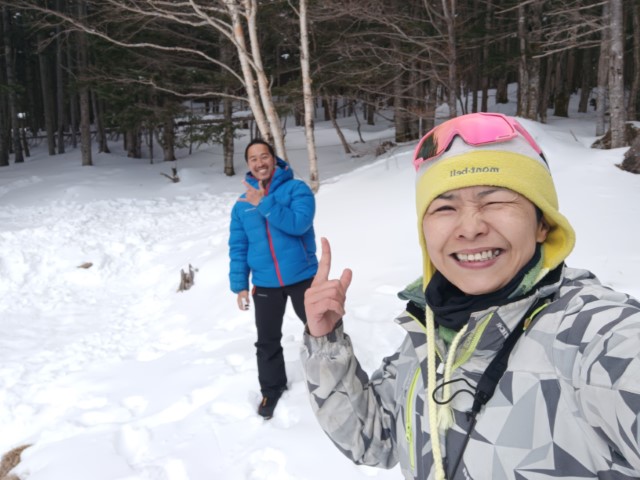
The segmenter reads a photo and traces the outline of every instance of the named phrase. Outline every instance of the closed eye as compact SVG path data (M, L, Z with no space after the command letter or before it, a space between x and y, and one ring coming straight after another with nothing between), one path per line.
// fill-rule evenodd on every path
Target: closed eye
M488 202L482 205L482 207L492 207L497 208L505 206L513 205L518 203L510 200L505 200L503 201L496 201Z
M453 206L447 205L440 205L442 206L438 206L430 211L430 213L444 212L449 211L455 211L455 209Z

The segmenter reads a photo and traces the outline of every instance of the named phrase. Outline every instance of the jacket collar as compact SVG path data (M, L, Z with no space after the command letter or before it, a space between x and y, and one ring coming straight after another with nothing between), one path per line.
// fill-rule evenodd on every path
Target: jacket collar
M457 358L466 357L473 355L489 355L498 351L501 347L509 333L513 330L527 311L538 299L552 296L558 292L563 278L566 267L562 265L549 274L549 278L527 296L499 306L495 306L469 313L468 327L461 341ZM426 360L426 332L424 314L425 302L423 294L418 294L422 287L421 279L418 279L397 295L402 299L408 300L406 311L394 320L407 331L421 363ZM448 348L436 332L436 347L439 357L443 358Z

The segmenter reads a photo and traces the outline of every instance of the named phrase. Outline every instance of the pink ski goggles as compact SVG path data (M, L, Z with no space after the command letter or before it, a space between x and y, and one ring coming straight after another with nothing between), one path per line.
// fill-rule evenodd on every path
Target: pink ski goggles
M480 146L509 141L521 135L542 158L547 163L541 149L528 132L514 119L498 113L472 113L451 119L429 131L420 141L415 150L413 162L416 172L423 163L437 158L448 149L456 135L460 136L467 144L474 146Z

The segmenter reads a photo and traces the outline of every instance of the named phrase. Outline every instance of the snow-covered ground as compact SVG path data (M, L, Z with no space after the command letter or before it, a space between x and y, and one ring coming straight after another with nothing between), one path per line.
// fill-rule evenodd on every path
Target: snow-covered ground
M118 154L94 154L95 167L81 167L79 151L49 158L42 144L25 163L0 169L0 378L0 454L19 445L31 443L15 473L28 480L252 480L399 479L401 472L355 466L343 457L318 427L310 409L298 356L303 327L290 309L285 320L283 342L290 385L270 422L254 413L260 397L255 360L253 312L240 312L228 287L228 229L230 208L241 191L245 165L242 155L249 133L242 130L236 144L236 177L224 176L220 146L205 147L177 161L180 183L171 183L163 174L174 165L127 158ZM355 272L344 321L365 370L372 371L399 343L404 333L391 320L404 306L395 293L421 273L414 214L414 174L410 159L414 144L398 145L376 160L375 146L394 137L389 123L381 119L376 127L362 126L366 143L359 143L354 120L341 118L344 133L360 156L344 155L333 127L319 121L316 132L322 185L317 197L316 234L332 241L334 274L349 266ZM606 151L590 149L596 124L591 114L573 113L569 119L551 117L546 125L523 121L549 157L559 192L561 208L577 230L577 245L567 264L591 269L607 284L640 298L640 249L636 248L640 213L640 177L618 170L625 149ZM303 130L289 126L286 140L290 162L300 178L309 178ZM194 287L179 293L180 272L191 265L196 269ZM513 113L513 103L493 110Z

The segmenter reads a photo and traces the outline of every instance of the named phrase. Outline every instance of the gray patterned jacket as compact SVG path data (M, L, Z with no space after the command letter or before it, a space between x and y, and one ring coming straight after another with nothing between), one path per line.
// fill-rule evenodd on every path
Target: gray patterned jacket
M562 279L556 284L543 287L529 298L471 315L468 329L457 351L452 379L466 379L452 384L455 424L441 437L448 473L462 450L462 461L454 480L465 479L640 479L640 303L626 295L603 287L589 271L565 268ZM370 378L360 367L341 323L330 335L318 338L305 334L302 356L312 407L323 429L344 454L358 464L390 468L399 462L405 479L434 479L429 429L425 404L426 366L425 325L406 311L395 320L409 332L403 343ZM467 414L473 401L470 391L503 343L504 339L538 297L551 295L555 300L538 315L512 351L507 368L493 396L481 412L464 452L462 447L469 424ZM447 345L438 338L436 346L440 358L446 358Z

